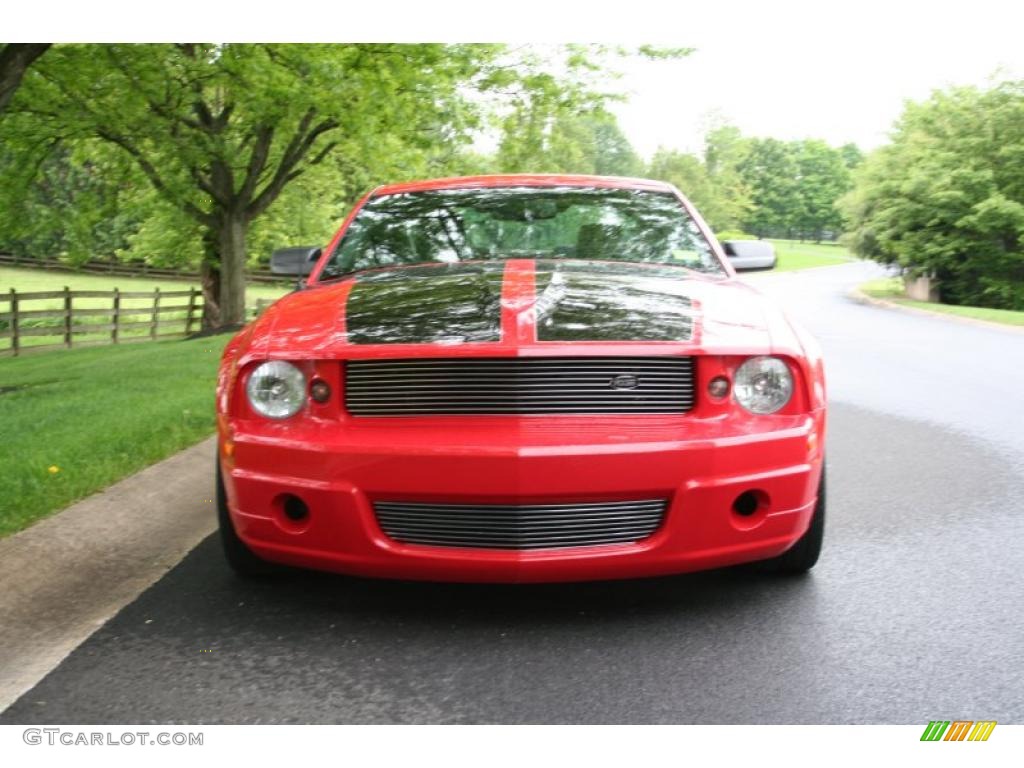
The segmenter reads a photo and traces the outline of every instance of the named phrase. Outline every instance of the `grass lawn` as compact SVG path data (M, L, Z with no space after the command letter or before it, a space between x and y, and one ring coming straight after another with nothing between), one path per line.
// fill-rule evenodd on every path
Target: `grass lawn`
M23 292L60 290L67 286L74 290L98 290L109 291L117 288L127 291L151 291L158 287L163 291L180 291L200 286L199 281L173 280L156 278L112 276L97 274L21 268L2 266L0 270L0 291L6 292L11 288ZM260 298L276 298L289 291L291 287L263 284L247 285L247 301L251 303ZM89 299L81 299L83 308L89 306ZM100 306L106 306L106 300L92 300L98 302ZM62 306L59 299L54 301L57 308ZM38 308L45 308L41 302Z
M835 265L846 263L855 260L844 247L835 243L821 243L803 242L792 240L770 240L775 246L778 257L778 263L774 271L788 271Z
M0 358L0 470L4 491L0 507L0 537L24 528L36 520L62 508L204 438L214 430L214 389L218 360L230 334L186 341L168 341L53 352L16 358Z
M162 292L181 291L200 286L198 281L186 281L152 278L128 278L120 276L8 267L0 267L0 314L9 310L5 296L12 287L19 292L37 292L61 290L66 286L73 290L111 291L115 288L125 291L152 291L158 287ZM122 322L149 320L153 300L123 298L121 302ZM247 287L247 304L252 308L258 299L275 299L291 290L288 286L254 284ZM184 331L184 312L161 314L160 323L166 333ZM63 298L24 301L21 305L21 310L51 310L63 308ZM74 298L74 309L111 309L112 303L110 298ZM23 336L20 343L24 347L60 343L61 338L53 336ZM55 335L61 333L63 320L59 318L25 320L22 326L53 326ZM92 334L76 334L74 340L80 342L109 340L109 333ZM146 327L124 328L122 338L148 335ZM85 317L81 322L95 324L112 322L108 315ZM187 304L187 298L171 298L164 301L164 306L179 306Z
M859 288L866 295L902 305L939 313L954 315L1009 325L1024 326L1024 311L1019 311L952 305L911 300L904 296L903 281L899 278L884 278L862 284Z

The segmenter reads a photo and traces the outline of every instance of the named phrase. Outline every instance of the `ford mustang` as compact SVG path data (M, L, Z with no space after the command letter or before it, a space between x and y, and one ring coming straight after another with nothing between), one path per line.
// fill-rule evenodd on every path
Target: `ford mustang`
M273 254L273 269L302 277L299 289L279 300L229 342L219 371L217 497L221 537L229 564L242 575L264 574L282 564L374 577L483 582L569 581L651 576L756 562L775 573L804 573L816 563L822 543L825 511L825 382L819 345L778 307L737 278L721 247L692 205L673 186L655 181L585 176L517 175L445 179L379 187L358 203L327 248L286 249Z

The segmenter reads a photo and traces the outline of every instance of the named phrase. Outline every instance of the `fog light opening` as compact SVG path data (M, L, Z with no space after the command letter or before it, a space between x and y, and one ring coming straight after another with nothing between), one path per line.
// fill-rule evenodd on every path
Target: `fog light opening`
M296 496L292 495L285 495L282 506L285 517L289 520L297 523L306 520L309 514L309 510L307 505L303 500Z
M331 393L330 385L325 381L321 379L314 379L310 387L310 395L313 400L319 404L324 404L330 399Z
M768 497L763 491L757 490L748 490L737 496L733 503L733 511L742 517L750 517L768 507Z
M730 383L729 379L723 376L718 376L710 380L708 387L708 392L711 397L715 399L723 399L730 393Z

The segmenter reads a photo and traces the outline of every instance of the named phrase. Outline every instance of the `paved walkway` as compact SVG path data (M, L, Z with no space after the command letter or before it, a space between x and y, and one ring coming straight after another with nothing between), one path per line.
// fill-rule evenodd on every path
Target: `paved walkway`
M130 477L9 538L0 539L0 648L4 649L0 666L0 712L12 703L118 611L165 574L216 527L213 488L215 441L211 438Z

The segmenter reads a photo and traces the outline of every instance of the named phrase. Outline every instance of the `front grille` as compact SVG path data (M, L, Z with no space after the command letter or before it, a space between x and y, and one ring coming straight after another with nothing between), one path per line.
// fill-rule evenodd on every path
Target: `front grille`
M406 543L450 547L516 550L558 548L633 543L648 537L661 525L667 504L664 499L650 500L591 503L524 505L467 505L384 502L374 503L376 516L383 531L392 539Z
M466 414L679 414L690 410L694 401L694 361L692 357L556 357L548 358L475 358L348 361L346 368L345 404L352 415L379 416Z

